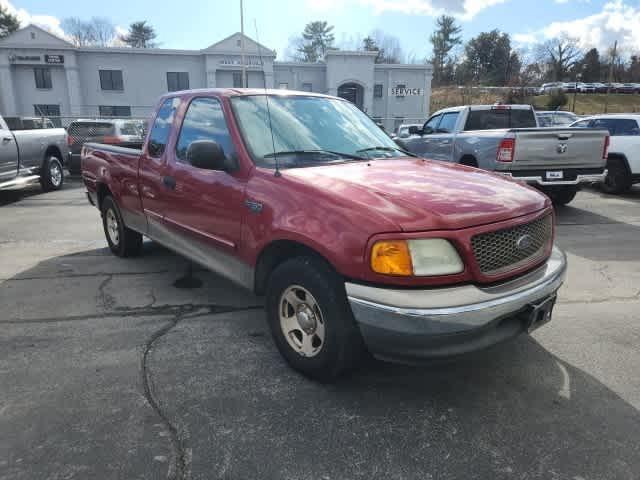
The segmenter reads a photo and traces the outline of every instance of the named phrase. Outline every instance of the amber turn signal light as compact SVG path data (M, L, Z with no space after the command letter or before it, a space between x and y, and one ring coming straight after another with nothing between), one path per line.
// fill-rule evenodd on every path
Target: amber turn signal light
M371 253L371 267L374 272L390 275L409 276L413 274L412 260L407 242L403 240L391 240L387 241L378 241L373 245Z

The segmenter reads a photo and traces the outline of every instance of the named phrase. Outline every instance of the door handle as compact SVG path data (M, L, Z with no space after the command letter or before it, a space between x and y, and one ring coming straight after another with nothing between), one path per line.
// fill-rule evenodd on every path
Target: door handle
M11 141L12 141L12 137L5 137L2 139L2 143L7 143Z
M163 176L163 183L166 187L171 189L174 190L176 186L176 181L174 177L169 176L165 176L164 178Z

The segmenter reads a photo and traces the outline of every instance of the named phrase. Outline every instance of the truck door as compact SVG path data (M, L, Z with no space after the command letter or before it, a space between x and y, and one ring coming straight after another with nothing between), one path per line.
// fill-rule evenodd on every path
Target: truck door
M9 180L15 177L18 171L18 152L15 139L12 133L8 128L4 121L0 116L0 182Z
M245 181L239 178L231 171L208 170L191 165L187 156L188 149L193 141L208 140L216 142L222 149L230 164L234 164L236 160L235 148L227 127L222 104L217 98L207 97L194 97L187 106L181 127L173 149L167 153L168 167L166 174L172 186L167 192L167 207L165 221L167 226L176 236L176 240L180 242L179 249L188 250L191 256L205 255L202 262L219 271L221 266L214 263L225 256L237 254L240 238L241 225L245 210L243 202Z
M442 114L442 117L434 133L429 136L429 142L431 154L431 158L435 160L446 161L453 161L453 141L456 124L459 116L459 112L447 112Z
M423 132L430 132L419 135L410 137L402 141L410 152L425 158L432 159L434 154L432 141L432 137L435 133L438 125L443 115L439 114L433 116L424 123Z

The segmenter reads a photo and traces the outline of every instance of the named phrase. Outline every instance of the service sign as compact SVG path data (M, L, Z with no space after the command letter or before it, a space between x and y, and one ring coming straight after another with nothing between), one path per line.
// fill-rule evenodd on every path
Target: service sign
M46 54L45 53L44 58L45 63L52 64L63 64L64 62L64 57L63 55L53 54Z
M26 55L10 55L9 57L9 61L12 62L38 62L42 61L40 56Z
M389 90L389 96L424 96L424 88L402 88L390 87Z

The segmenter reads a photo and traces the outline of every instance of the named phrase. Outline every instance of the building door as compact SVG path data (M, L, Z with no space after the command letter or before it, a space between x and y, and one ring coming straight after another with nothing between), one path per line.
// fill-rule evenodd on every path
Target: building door
M344 98L352 103L362 110L363 108L364 94L364 90L362 86L355 83L346 83L339 86L337 93L338 97Z

